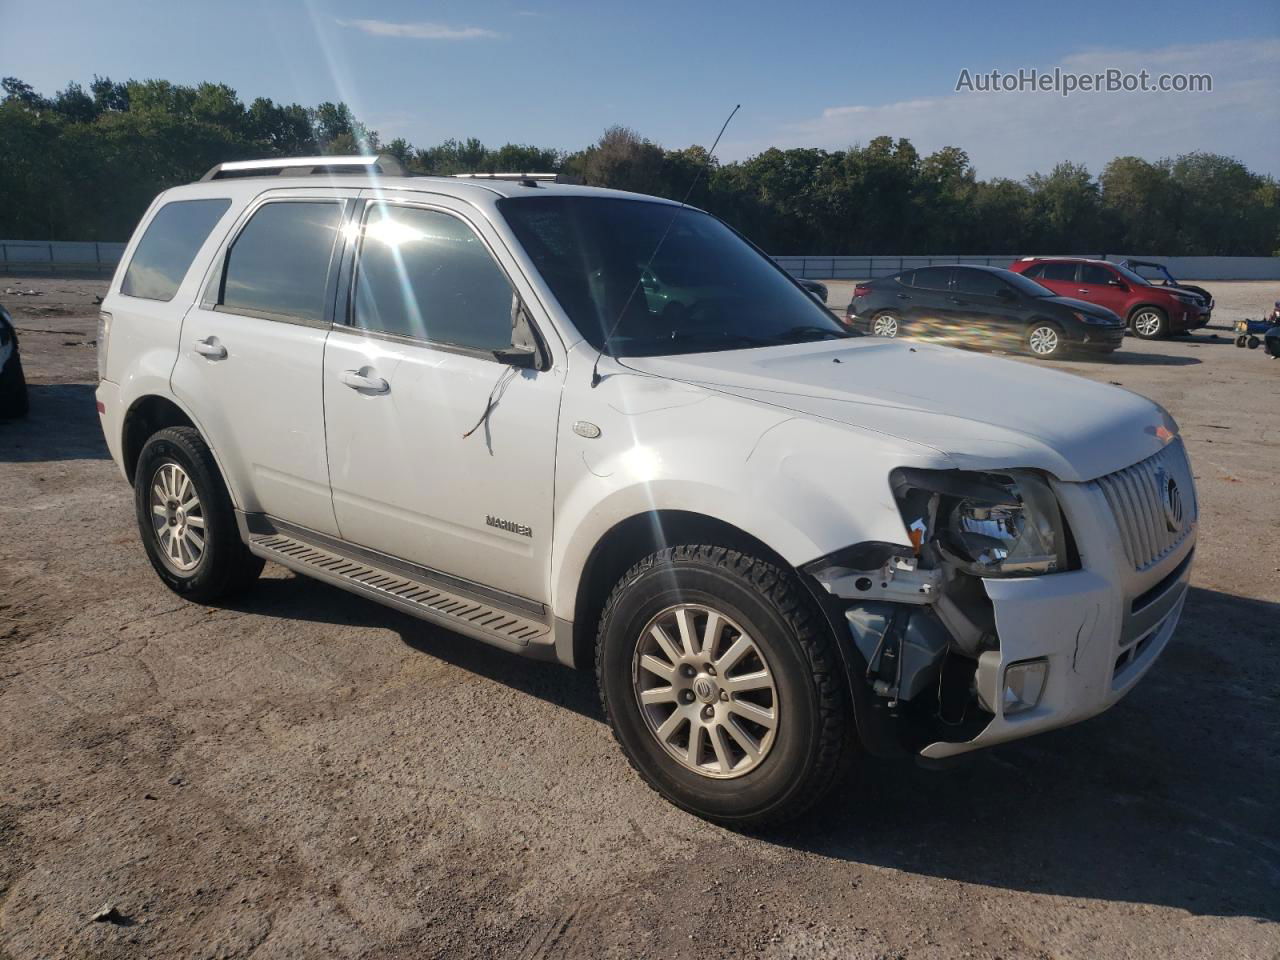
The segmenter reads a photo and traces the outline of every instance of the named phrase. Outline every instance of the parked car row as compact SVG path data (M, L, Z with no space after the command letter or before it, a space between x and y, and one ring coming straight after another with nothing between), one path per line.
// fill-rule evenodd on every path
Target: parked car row
M907 335L957 343L974 343L1008 349L1023 349L1037 357L1050 358L1073 352L1109 353L1121 346L1126 330L1141 339L1156 339L1201 328L1209 322L1214 301L1206 289L1179 284L1165 269L1165 282L1152 284L1132 267L1160 267L1146 262L1113 263L1099 259L1024 257L1008 269L977 265L942 265L919 268L857 284L845 314L846 324L858 331L888 337Z

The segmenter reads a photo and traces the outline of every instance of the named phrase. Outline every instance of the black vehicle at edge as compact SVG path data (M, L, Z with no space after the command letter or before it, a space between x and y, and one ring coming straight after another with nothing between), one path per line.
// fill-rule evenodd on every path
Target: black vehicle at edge
M1110 353L1122 344L1126 324L1117 314L1101 306L1057 295L1051 290L1015 272L1001 268L976 265L938 265L919 268L857 284L845 317L846 324L858 331L876 335L922 337L941 342L1024 350L1040 358L1060 357L1072 351Z

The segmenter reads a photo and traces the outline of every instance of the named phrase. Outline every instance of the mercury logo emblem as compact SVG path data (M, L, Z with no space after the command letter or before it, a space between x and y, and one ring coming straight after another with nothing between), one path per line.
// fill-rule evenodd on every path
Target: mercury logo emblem
M703 676L699 676L693 683L693 689L697 697L705 703L710 703L715 699L717 692L715 683L707 677Z
M1181 492L1174 478L1161 468L1157 473L1156 479L1160 487L1165 520L1168 530L1175 533L1180 531L1183 527L1184 519L1184 509Z

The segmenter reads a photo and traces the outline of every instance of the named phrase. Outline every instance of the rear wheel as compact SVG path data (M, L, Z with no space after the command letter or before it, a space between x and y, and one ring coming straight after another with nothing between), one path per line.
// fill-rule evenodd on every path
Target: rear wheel
M140 454L135 475L135 509L140 533L150 562L161 579L174 592L194 601L207 602L227 597L246 588L262 572L264 561L250 553L240 537L230 497L209 449L197 431L187 426L161 429L147 441Z
M891 338L896 338L901 332L901 322L898 316L891 312L882 312L872 318L871 331L874 335Z
M1044 359L1061 357L1066 351L1066 345L1061 328L1057 324L1047 321L1043 321L1032 324L1027 333L1027 348L1032 355Z
M797 817L827 792L852 747L852 724L838 656L825 619L794 575L770 563L722 546L679 546L652 555L628 571L613 590L602 617L597 644L597 674L605 713L628 759L649 785L680 807L705 818L736 827L761 827Z
M1141 307L1130 317L1130 329L1138 338L1148 340L1160 339L1167 336L1169 328L1167 316L1162 310L1154 307Z

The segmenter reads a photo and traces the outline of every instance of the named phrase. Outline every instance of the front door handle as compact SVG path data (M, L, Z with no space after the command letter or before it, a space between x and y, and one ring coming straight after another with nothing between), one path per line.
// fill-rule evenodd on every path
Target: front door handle
M362 371L352 370L341 371L340 379L343 384L355 390L375 394L386 394L391 390L387 381L371 374L370 368L362 368Z
M896 296L899 299L904 300L908 300L912 298L904 293L897 293Z
M211 336L195 342L193 348L195 353L212 360L218 360L225 359L228 354L226 347L221 344L216 336Z
M1076 292L1083 294L1087 294L1091 292L1090 290L1081 288Z
M948 302L957 305L965 305L967 301L961 299L953 298L948 298Z

